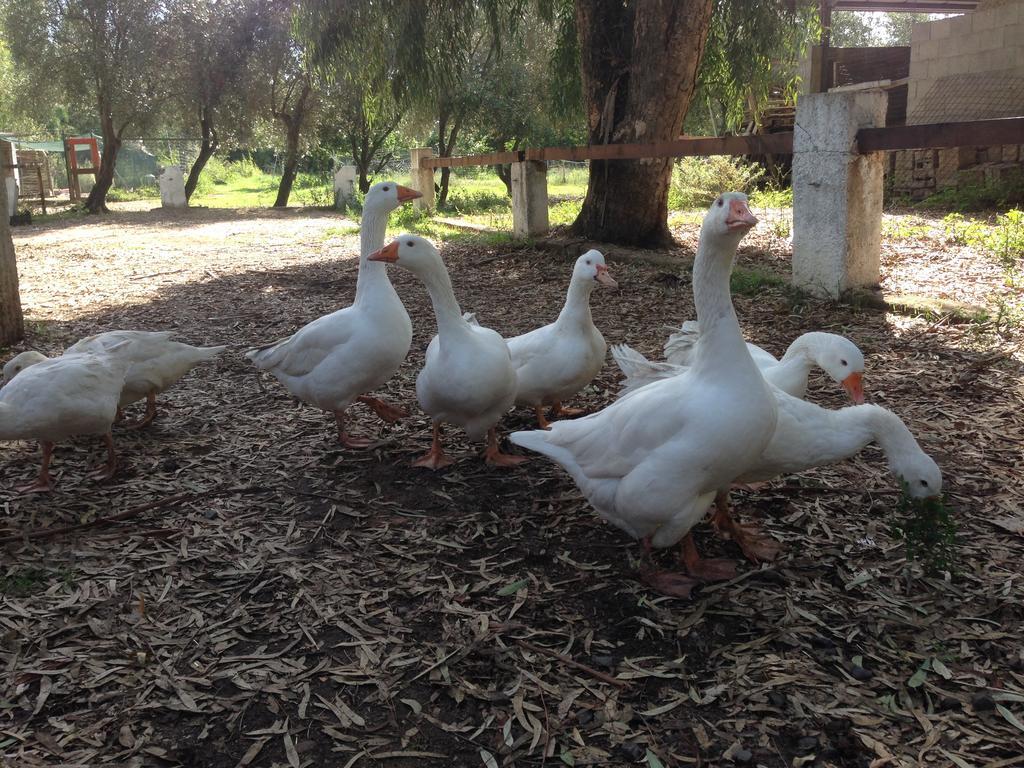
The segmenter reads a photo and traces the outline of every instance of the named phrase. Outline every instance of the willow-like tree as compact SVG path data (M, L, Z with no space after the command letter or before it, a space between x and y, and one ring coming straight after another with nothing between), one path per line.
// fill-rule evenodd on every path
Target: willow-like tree
M20 0L4 6L4 27L16 64L31 70L38 81L58 79L63 94L70 99L87 99L92 101L103 142L101 161L94 184L84 208L91 213L106 211L106 196L113 183L118 151L129 128L137 131L155 116L156 106L164 95L160 63L166 51L164 6L162 0Z
M564 86L563 100L572 102L569 111L582 105L590 144L651 143L678 138L701 77L706 48L710 41L716 52L711 59L716 82L729 88L731 104L744 104L750 86L771 71L771 60L800 35L802 0L777 0L755 3L744 0L533 0L425 0L415 3L391 0L304 0L320 23L312 27L319 56L331 56L358 42L367 56L380 56L393 62L402 77L396 79L412 97L449 88L453 73L462 71L481 17L499 49L507 41L526 8L559 22L559 43L552 51L553 76ZM593 161L585 201L573 228L580 235L610 242L648 246L663 245L672 239L667 226L667 203L672 164L671 159ZM381 35L353 37L347 25L348 14L355 5L379 13Z
M190 168L185 184L186 198L191 199L203 170L220 145L226 130L236 134L244 124L249 100L247 91L257 86L248 76L251 72L249 64L258 44L266 39L268 14L265 0L174 0L169 5L168 21L169 37L173 42L173 56L167 67L174 81L173 89L175 100L182 108L182 129L190 134L198 127L201 138L200 151Z

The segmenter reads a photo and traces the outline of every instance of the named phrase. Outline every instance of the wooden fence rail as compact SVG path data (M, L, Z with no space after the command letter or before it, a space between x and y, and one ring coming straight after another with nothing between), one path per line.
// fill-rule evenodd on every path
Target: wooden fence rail
M431 157L420 160L420 168L466 167L533 161L572 160L631 160L653 158L722 155L783 155L793 153L793 132L783 132L774 134L714 137L692 137L650 144L615 144L544 148L452 157ZM964 146L986 146L1006 144L1024 144L1024 116L999 119L860 129L856 138L856 151L863 152L904 149L942 148Z
M548 233L547 161L628 160L719 155L793 155L793 283L815 293L834 297L851 288L878 284L880 277L880 240L884 166L882 151L1011 145L1024 145L1024 116L998 119L891 127L874 127L884 125L888 97L881 89L810 94L799 101L794 132L746 136L692 137L650 144L616 144L542 148L457 157L434 157L429 147L411 150L413 185L423 194L414 204L420 210L434 207L434 169L511 163L512 223L514 237L537 237Z

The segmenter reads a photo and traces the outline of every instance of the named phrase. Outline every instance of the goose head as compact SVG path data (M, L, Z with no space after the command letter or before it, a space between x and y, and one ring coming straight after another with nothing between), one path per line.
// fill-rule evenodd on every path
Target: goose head
M618 284L611 276L602 253L597 250L589 250L578 258L575 263L571 279L575 282L580 282L592 286L595 281L607 287L617 288Z
M845 390L854 403L861 404L865 401L862 380L865 368L865 361L862 353L856 345L848 339L840 335L828 333L807 333L808 357Z
M412 272L421 278L426 275L445 270L444 265L438 250L429 240L412 234L405 233L398 236L389 244L371 254L367 260L395 264Z
M917 450L897 453L888 457L891 471L906 484L908 495L914 498L938 497L942 490L942 474L936 462L919 448Z
M711 205L707 214L704 218L701 229L702 238L710 236L719 239L738 242L758 221L749 210L747 194L739 192L727 192L720 194Z
M422 197L420 192L400 185L392 181L382 181L371 186L364 198L364 210L370 210L383 213L389 213L399 207L406 202Z
M48 359L46 356L36 351L30 350L19 354L10 360L3 368L2 375L4 385L19 373L26 368L37 363L42 362Z

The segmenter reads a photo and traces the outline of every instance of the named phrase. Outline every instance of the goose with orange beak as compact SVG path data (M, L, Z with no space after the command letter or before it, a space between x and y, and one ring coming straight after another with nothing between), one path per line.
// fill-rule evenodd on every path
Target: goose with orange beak
M417 400L433 422L432 448L412 465L436 470L452 463L441 445L441 426L447 422L462 427L471 441L488 437L484 456L489 465L512 466L524 461L525 457L504 454L498 447L496 425L514 403L516 394L516 377L508 347L501 335L464 317L454 294L449 274L436 248L427 239L403 233L388 245L369 256L370 261L394 264L412 272L426 287L434 309L438 328L426 351L424 365L416 379Z
M562 402L573 396L591 382L603 366L607 351L607 344L593 321L590 304L590 296L598 285L617 288L617 284L610 274L603 255L598 250L589 250L578 258L574 265L565 303L555 322L508 340L517 379L516 405L534 408L539 427L546 429L549 425L544 413L544 406L553 406L554 415L579 415L581 410L564 408Z
M374 440L349 434L346 427L346 411L353 402L362 402L388 423L407 416L405 410L366 393L383 386L396 372L408 353L412 337L412 326L407 312L389 280L384 265L368 261L368 256L383 244L390 212L422 194L386 180L372 186L365 196L360 236L360 264L353 304L312 321L287 338L247 352L247 356L259 369L271 372L293 396L334 415L339 442L350 448L363 448L377 444Z

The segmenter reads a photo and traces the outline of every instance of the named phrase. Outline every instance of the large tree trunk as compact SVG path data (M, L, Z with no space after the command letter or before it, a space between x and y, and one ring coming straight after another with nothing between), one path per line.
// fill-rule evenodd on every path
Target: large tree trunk
M110 111L101 105L101 132L103 140L103 145L100 164L94 185L84 205L85 210L91 213L109 212L106 202L106 196L113 183L117 155L121 145L120 133L114 127L113 117Z
M512 194L511 179L511 164L497 164L493 166L496 175L503 184L505 186L507 195L511 198Z
M286 207L296 175L299 158L299 143L302 126L306 116L307 103L312 90L311 83L305 82L291 112L280 112L277 117L282 120L287 128L286 137L286 153L282 176L279 186L277 197L273 207Z
M25 332L19 290L19 285L14 248L9 225L7 196L5 178L0 174L0 345L7 345L20 340Z
M217 134L213 124L212 110L207 106L203 106L200 113L200 120L202 135L202 140L200 152L190 169L185 185L186 200L190 200L197 186L200 175L208 161L215 154L219 143Z
M590 144L623 143L654 143L678 138L692 98L708 32L713 0L574 0L581 55L581 69ZM672 242L667 225L667 203L672 164L671 158L643 160L591 161L587 196L571 231L587 238L628 245L656 247Z

